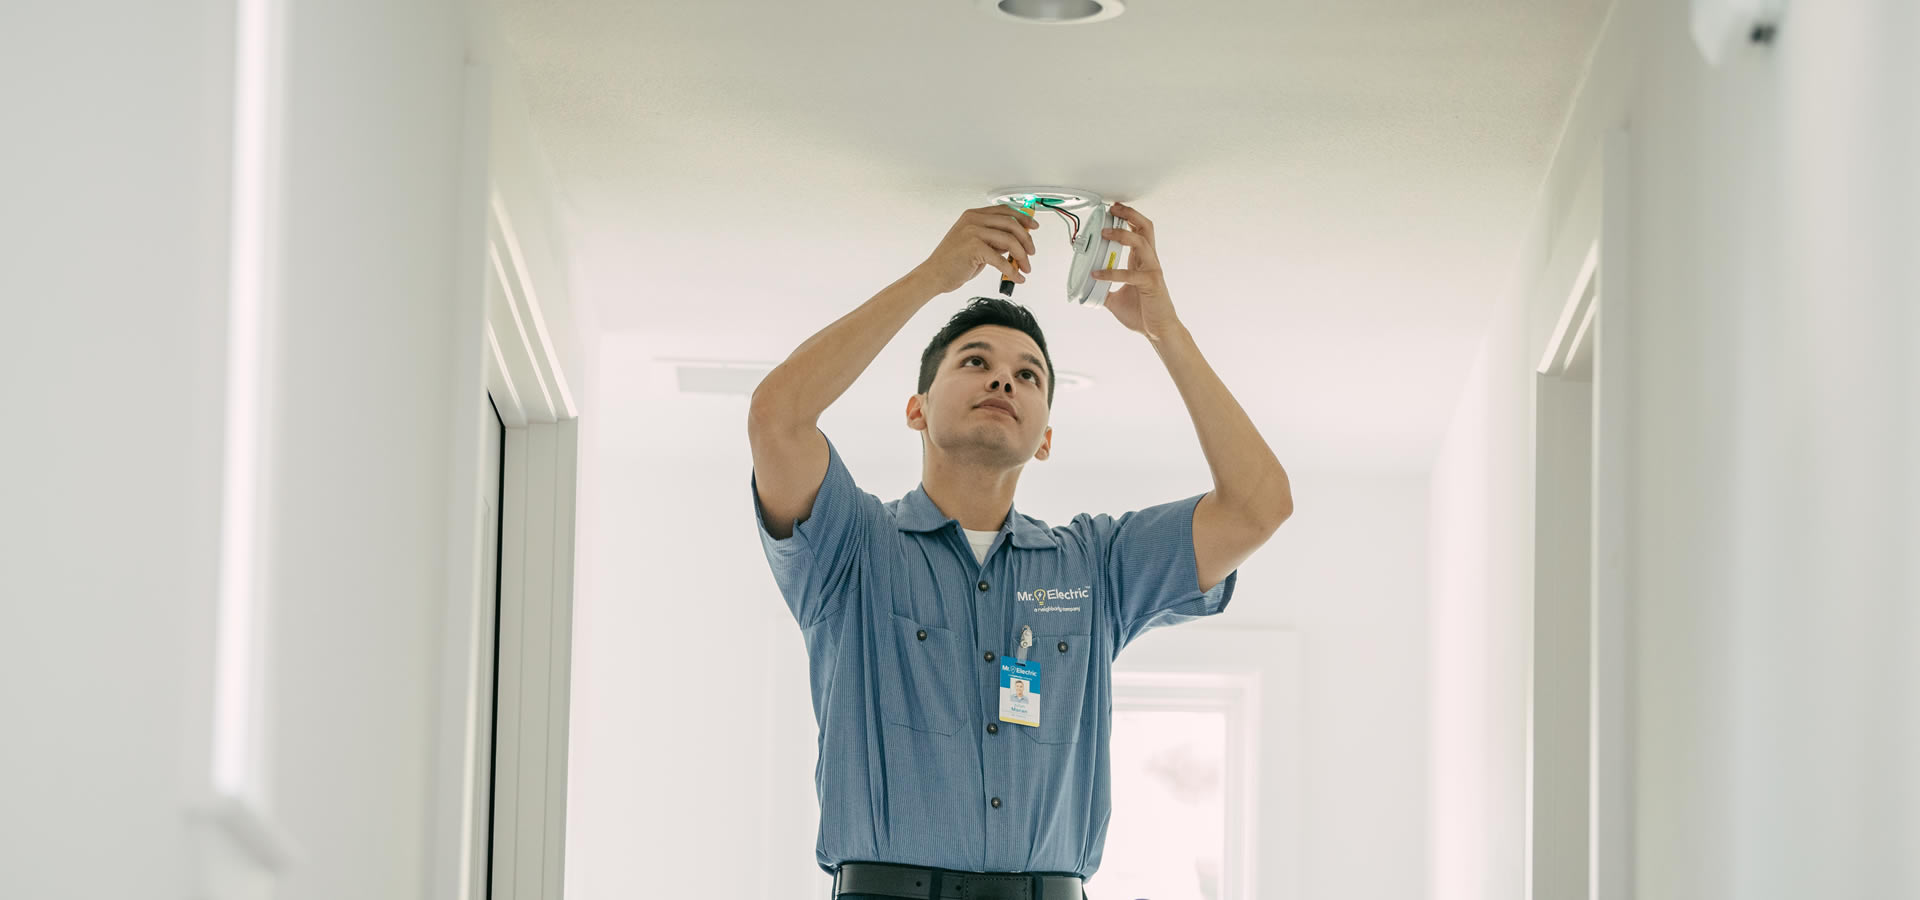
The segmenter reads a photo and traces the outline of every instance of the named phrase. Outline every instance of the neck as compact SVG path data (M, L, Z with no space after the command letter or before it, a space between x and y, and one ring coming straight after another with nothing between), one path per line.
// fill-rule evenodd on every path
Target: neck
M922 485L929 498L942 513L958 521L964 529L979 531L997 531L1006 522L1022 467L1007 469L990 468L947 460L935 454L929 454L923 464Z

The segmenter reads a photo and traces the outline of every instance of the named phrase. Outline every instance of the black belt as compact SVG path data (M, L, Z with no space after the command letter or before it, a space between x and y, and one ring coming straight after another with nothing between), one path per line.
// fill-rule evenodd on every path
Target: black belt
M909 900L1084 900L1083 882L1080 877L1026 873L975 873L884 864L847 862L841 865L835 875L834 897L849 894L873 894Z

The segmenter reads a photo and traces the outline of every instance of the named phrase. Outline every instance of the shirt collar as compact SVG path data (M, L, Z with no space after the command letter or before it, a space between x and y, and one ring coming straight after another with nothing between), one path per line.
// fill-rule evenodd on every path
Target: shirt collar
M913 532L931 532L958 522L942 512L926 493L923 485L903 497L896 510L896 523L899 530ZM1056 549L1058 545L1050 531L1034 520L1019 513L1015 507L1010 507L1003 532L1011 530L1013 546L1023 549Z

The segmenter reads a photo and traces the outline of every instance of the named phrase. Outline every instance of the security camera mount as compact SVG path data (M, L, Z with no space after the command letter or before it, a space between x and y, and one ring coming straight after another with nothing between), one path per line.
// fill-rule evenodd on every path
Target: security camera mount
M1119 268L1125 245L1102 236L1106 228L1127 228L1126 222L1110 213L1110 204L1099 194L1091 191L1053 186L1017 186L1000 189L991 195L992 201L1032 214L1051 209L1062 214L1072 227L1069 238L1072 255L1068 272L1067 296L1070 303L1089 306L1103 306L1108 292L1105 283L1091 278L1096 270Z

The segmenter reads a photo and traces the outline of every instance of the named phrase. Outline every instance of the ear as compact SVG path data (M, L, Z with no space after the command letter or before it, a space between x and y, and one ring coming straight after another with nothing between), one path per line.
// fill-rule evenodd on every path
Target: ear
M927 426L924 411L924 395L916 394L909 397L905 412L907 426L912 430L925 432Z
M1052 429L1049 425L1045 432L1042 443L1035 455L1035 460L1044 461L1048 459L1051 452Z

